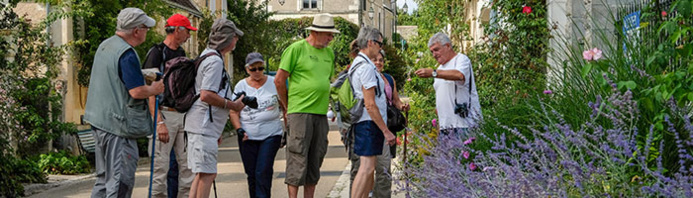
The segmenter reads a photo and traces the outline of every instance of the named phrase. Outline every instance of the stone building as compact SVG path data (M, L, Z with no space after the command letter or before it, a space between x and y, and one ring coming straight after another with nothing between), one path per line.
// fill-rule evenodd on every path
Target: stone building
M259 3L268 2L268 11L276 13L270 18L273 20L279 20L287 18L292 18L311 17L316 14L321 13L329 13L334 16L338 16L360 26L365 25L378 28L383 34L384 38L391 40L395 28L396 12L394 0L269 0L255 0Z

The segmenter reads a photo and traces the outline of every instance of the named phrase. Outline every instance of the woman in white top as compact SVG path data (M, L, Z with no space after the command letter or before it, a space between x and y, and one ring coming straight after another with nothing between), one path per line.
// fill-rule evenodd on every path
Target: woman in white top
M239 112L231 111L230 115L232 123L238 134L239 149L247 178L249 187L249 193L251 198L260 197L270 197L272 180L274 159L280 146L282 135L282 125L281 118L283 114L280 108L277 92L274 82L274 78L263 74L265 63L261 54L254 52L247 55L245 69L250 76L238 82L234 89L237 93L243 91L248 96L256 97L259 105L257 109L246 107Z

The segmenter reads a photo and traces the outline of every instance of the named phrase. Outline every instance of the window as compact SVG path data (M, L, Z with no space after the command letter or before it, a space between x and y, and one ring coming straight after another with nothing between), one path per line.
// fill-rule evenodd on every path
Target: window
M315 9L319 8L317 6L317 0L303 0L303 7L301 8L306 9Z
M368 10L367 9L366 0L361 0L361 6L364 11Z

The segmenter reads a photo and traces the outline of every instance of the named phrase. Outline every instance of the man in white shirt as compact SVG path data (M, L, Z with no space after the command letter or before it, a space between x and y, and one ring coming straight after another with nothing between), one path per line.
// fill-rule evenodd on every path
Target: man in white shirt
M450 39L446 34L439 32L434 35L430 38L428 43L429 49L438 63L440 64L437 69L425 68L419 69L414 73L420 77L425 78L434 77L434 87L436 94L436 105L441 135L448 135L453 134L458 137L465 135L469 128L475 127L482 118L481 110L470 59L465 55L454 51Z

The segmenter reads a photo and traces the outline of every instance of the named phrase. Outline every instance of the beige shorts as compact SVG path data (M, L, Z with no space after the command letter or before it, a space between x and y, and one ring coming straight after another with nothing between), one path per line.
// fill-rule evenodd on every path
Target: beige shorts
M294 186L313 185L317 184L320 177L320 168L327 150L328 141L327 134L329 130L329 126L325 115L297 113L287 115L289 130L287 139L287 148L286 157L287 162L285 183Z
M217 173L218 144L218 139L211 136L207 136L200 134L192 133L188 132L188 145L187 149L188 155L188 165L193 173Z

